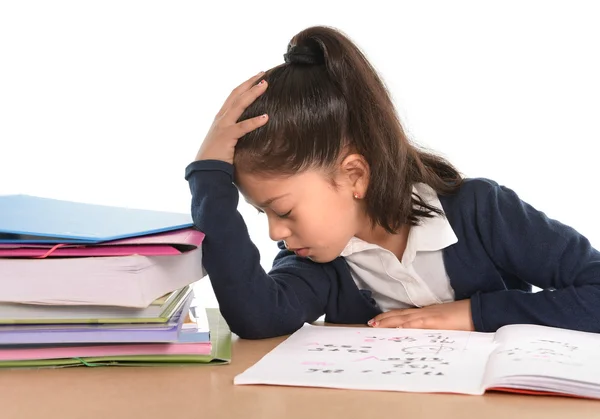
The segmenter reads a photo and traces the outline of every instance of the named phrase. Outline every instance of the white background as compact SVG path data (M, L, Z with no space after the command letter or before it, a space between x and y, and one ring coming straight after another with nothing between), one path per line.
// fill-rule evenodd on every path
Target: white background
M230 90L251 75L281 63L289 38L306 27L320 23L340 28L359 45L386 80L407 130L415 141L435 149L453 161L465 175L489 177L514 189L527 202L585 234L597 248L600 244L597 179L600 102L600 13L593 1L458 1L364 2L338 1L260 2L148 1L0 1L0 194L20 193L103 204L183 212L189 211L190 194L183 176L186 165L191 162L215 114ZM261 252L263 267L268 268L277 249L268 237L265 219L243 203L239 207ZM200 288L208 305L216 305L207 280Z

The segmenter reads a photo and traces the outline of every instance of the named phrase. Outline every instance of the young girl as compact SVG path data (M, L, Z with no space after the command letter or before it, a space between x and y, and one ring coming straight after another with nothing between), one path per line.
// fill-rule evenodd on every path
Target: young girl
M207 235L203 244L203 260L223 315L234 332L243 338L264 338L292 333L306 322L313 322L324 314L327 322L387 327L471 330L491 332L506 324L531 323L586 331L600 331L600 253L591 247L589 241L573 229L551 219L519 199L513 191L488 179L464 179L450 163L411 144L402 128L383 82L357 47L341 33L328 27L311 27L292 38L282 65L253 77L235 89L222 106L194 161L185 169L192 195L192 214L195 225ZM261 268L259 252L250 239L241 215L237 211L239 190L249 203L268 216L270 239L278 242L281 250L268 274ZM544 289L532 294L531 285Z

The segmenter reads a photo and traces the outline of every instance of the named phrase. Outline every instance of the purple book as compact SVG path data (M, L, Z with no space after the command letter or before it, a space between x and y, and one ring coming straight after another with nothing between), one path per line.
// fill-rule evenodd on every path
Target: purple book
M70 344L83 343L144 343L175 342L182 341L199 343L211 341L208 330L200 330L190 335L188 331L182 340L182 326L186 318L193 300L193 292L188 297L180 310L176 312L167 324L133 324L129 325L115 324L50 325L12 325L0 326L0 347L4 345Z

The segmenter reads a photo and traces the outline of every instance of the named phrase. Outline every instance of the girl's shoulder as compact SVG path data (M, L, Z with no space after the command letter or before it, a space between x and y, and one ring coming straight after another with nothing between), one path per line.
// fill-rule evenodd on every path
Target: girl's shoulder
M488 198L491 194L498 193L498 191L504 188L495 181L487 178L480 177L476 178L464 178L461 183L461 184L452 194L440 195L439 198L447 203L451 203L457 205L473 205L477 201L484 200Z
M475 178L465 178L461 184L457 192L458 194L469 195L487 195L501 187L496 181L486 178L480 177Z
M493 180L486 178L478 177L480 178L465 178L459 187L454 193L445 195L438 195L447 217L459 216L464 219L465 217L477 216L486 218L497 212L502 208L506 209L511 207L520 206L521 200L515 192Z

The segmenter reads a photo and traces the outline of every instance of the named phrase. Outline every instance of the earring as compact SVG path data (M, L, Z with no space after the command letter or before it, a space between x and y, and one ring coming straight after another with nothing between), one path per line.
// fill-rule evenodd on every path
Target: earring
M360 197L360 195L356 192L355 191L353 195L355 199L359 199Z

